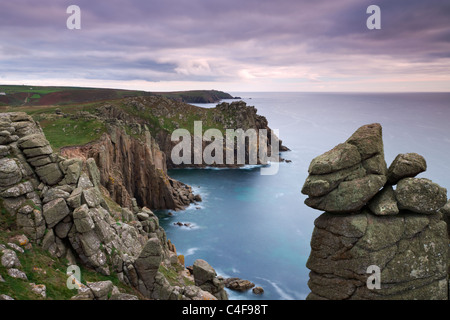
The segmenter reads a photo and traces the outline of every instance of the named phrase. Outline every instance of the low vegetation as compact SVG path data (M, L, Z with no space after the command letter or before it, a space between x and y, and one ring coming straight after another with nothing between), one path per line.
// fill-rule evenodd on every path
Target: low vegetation
M17 252L17 256L21 264L20 270L24 272L27 276L28 280L17 279L9 276L5 267L0 264L0 275L6 282L0 282L0 293L10 296L17 300L67 300L76 295L78 291L75 289L69 290L66 285L68 277L66 273L68 262L66 258L54 258L46 251L36 244L23 247L24 253ZM81 276L81 283L85 284L89 282L105 281L109 280L123 292L143 297L134 289L120 282L116 274L105 276L95 271L82 266L80 262ZM0 198L0 244L6 245L15 236L22 234L22 232L16 228L15 219L6 211ZM30 283L41 284L45 285L46 289L46 296L45 298L31 291Z

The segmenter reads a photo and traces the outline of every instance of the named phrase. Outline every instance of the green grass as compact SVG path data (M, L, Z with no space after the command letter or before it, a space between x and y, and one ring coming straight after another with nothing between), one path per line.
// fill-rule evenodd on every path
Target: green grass
M27 275L28 281L14 278L9 276L5 267L0 264L0 275L4 278L5 282L0 282L0 294L5 294L12 297L17 300L44 300L43 297L32 292L29 283L42 284L46 286L46 290L47 300L67 300L78 293L76 289L71 290L67 288L67 282L68 276L66 272L68 265L67 260L63 258L57 258L51 257L49 253L34 243L31 249L25 249L25 253L16 253L22 266L18 268ZM105 276L91 269L84 267L79 264L81 272L81 282L83 283L109 280L123 292L143 297L136 290L120 282L115 272L109 276ZM3 205L3 200L0 198L0 244L7 244L11 237L23 233L15 227L15 218L7 212Z
M6 282L0 282L0 293L9 295L15 299L24 300L39 300L44 298L32 292L29 283L42 284L46 285L47 298L52 300L63 299L67 299L76 294L68 289L65 284L67 277L65 273L66 265L64 260L52 258L47 251L43 250L34 244L31 250L25 249L25 253L17 253L21 266L19 269L27 275L28 281L10 277L7 273L7 269L0 264L0 273ZM10 242L9 238L22 233L16 229L14 217L7 212L3 205L3 201L0 200L0 243L3 244ZM35 268L41 268L46 271L46 274L37 272Z
M23 93L21 92L30 93L35 93L44 95L49 93L56 92L60 91L64 89L69 89L69 86L68 88L60 87L42 87L38 86L38 87L30 85L2 85L4 86L0 86L0 91L5 92L8 96L8 94ZM71 88L74 89L76 88Z
M52 120L44 120L40 122L46 137L50 143L54 151L58 152L60 148L68 146L83 145L96 140L100 138L103 133L106 132L106 128L103 122L95 120L73 120L69 118L59 118Z
M3 203L3 199L0 198L0 238L3 232L1 231L3 230L10 229L14 229L16 225L15 220L15 218L7 212L7 211L4 207Z
M180 275L180 271L184 270L182 269L184 268L180 265L176 264L169 267L168 267L164 265L160 265L158 271L162 273L171 286L185 286L194 285L195 283L191 280L190 279Z
M59 259L51 257L48 252L43 250L35 244L31 250L27 250L23 253L17 253L22 266L19 269L27 274L28 280L14 279L8 275L5 267L0 266L0 273L6 281L0 284L0 293L9 295L15 299L22 300L43 300L44 298L35 294L31 291L29 283L42 284L46 286L47 300L68 300L77 294L77 289L67 289L67 282L68 276L66 272L68 266L65 259ZM134 289L120 282L115 273L108 276L103 275L93 270L80 266L81 276L81 283L104 281L109 280L123 292L135 295L139 295Z

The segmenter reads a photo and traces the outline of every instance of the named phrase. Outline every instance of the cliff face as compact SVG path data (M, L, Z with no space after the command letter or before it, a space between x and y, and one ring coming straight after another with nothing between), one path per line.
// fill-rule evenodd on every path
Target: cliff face
M136 289L146 298L161 299L226 299L223 282L212 273L207 277L215 285L205 287L212 290L208 292L194 285L197 279L189 275L184 267L183 257L177 255L175 246L167 240L165 232L159 225L158 219L149 208L133 206L134 212L117 204L109 198L107 190L101 184L102 174L93 158L65 158L55 154L38 124L25 113L1 113L0 118L0 212L2 221L9 221L8 225L0 225L0 231L15 229L22 231L34 245L39 245L55 259L66 259L71 266L79 263L104 275L117 274L118 279ZM115 143L123 148L113 146L113 155L92 151L94 155L98 155L98 161L105 161L104 168L115 169L115 165L119 164L131 170L141 170L140 174L148 174L145 179L153 177L151 171L144 171L146 163L140 165L132 162L139 162L139 156L152 158L156 167L150 170L159 170L155 164L159 163L164 170L164 159L156 160L160 156L156 149L152 154L149 144L147 149L139 145L133 150L133 142L122 135L116 135L112 134L98 145L99 149ZM107 298L107 294L99 294L99 288L89 284L80 286L78 292L72 299L92 299ZM1 263L10 272L12 267L20 267L20 262L11 264L6 261L13 255L0 243ZM170 283L165 274L181 271ZM138 157L129 159L129 151L135 151ZM98 283L100 287L105 285L111 290L111 283ZM114 160L119 156L124 157L123 161ZM123 177L124 184L131 177ZM7 275L0 274L2 280Z
M259 135L265 130L266 134L264 138L266 142L267 152L268 157L272 156L272 148L277 152L290 151L287 147L283 145L281 140L276 136L268 125L267 119L263 116L257 114L257 109L252 106L247 106L245 102L240 101L230 103L224 102L211 109L207 109L207 114L199 114L199 118L194 121L202 121L202 127L203 131L213 128L221 131L225 142L227 137L226 132L227 129L235 130L242 129L244 132L252 128ZM226 158L227 149L225 143L223 146L223 158L220 164L218 163L208 164L204 161L200 164L196 164L194 160L194 133L191 127L192 123L188 125L180 126L177 121L176 128L187 128L191 134L191 159L190 163L174 164L172 160L169 156L167 160L167 164L169 168L179 168L196 167L200 168L208 166L219 167L238 167L242 165L237 163L237 142L235 142L233 151L234 157L233 163L227 163ZM161 131L156 138L158 142L165 154L171 156L172 149L179 143L171 141L171 131ZM249 150L249 144L247 140L245 147L245 164L250 164ZM211 143L203 139L202 144L202 151ZM274 156L279 162L284 160L276 154ZM257 158L257 164L262 164L261 160L258 153ZM260 147L258 140L256 143L258 148ZM271 147L276 145L277 149Z
M145 125L139 126L139 134L143 139L137 139L126 133L124 127L117 124L108 124L107 131L100 140L84 146L63 148L61 154L67 157L93 158L98 166L100 175L100 182L109 192L113 200L123 206L133 207L133 198L137 199L137 204L155 209L181 209L193 202L194 196L190 187L169 177L167 173L165 154L161 151Z
M311 272L308 284L311 290L308 299L448 299L449 240L447 227L448 213L447 190L427 179L414 178L426 169L426 160L421 156L414 153L399 155L387 169L384 159L381 125L371 124L360 128L344 143L313 159L309 168L309 175L301 191L309 196L305 203L309 206L326 212L316 219L311 242L311 252L307 265Z

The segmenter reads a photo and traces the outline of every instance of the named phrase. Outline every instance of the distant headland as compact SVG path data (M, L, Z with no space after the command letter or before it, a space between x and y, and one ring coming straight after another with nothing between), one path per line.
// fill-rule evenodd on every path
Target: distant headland
M134 90L99 88L77 87L61 87L45 86L23 85L0 85L0 105L17 106L59 105L74 103L97 102L97 101L110 100L141 96L162 96L176 101L188 103L213 103L229 99L241 99L238 97L234 97L228 93L216 90L197 90L166 92L153 92Z

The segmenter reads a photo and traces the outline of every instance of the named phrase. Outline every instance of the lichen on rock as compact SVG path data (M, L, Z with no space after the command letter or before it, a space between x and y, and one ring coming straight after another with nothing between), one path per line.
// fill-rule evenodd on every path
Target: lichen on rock
M413 178L426 169L426 161L422 156L412 153L397 156L387 171L385 162L380 124L373 124L360 127L346 143L356 147L362 161L358 164L355 150L342 144L311 161L308 177L301 192L310 196L304 202L314 208L326 211L316 220L311 242L311 253L306 266L311 270L308 284L311 290L308 299L330 299L337 300L360 299L448 299L449 245L448 213L447 190L428 179ZM381 287L377 289L367 286L371 266L379 267Z

